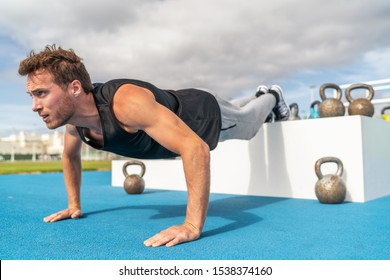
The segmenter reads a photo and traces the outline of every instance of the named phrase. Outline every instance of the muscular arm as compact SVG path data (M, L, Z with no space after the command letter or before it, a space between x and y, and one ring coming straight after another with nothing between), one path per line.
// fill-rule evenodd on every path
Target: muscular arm
M201 232L207 215L210 186L210 155L208 145L191 130L187 125L168 109L156 102L152 93L146 89L131 85L124 85L119 89L114 98L114 102L113 106L115 114L122 127L129 132L134 132L138 130L142 130L166 148L180 155L182 159L188 192L188 201L185 221L182 225L171 227L159 233L145 241L145 246L159 246L164 245L171 246L199 238Z
M56 221L68 218L77 218L82 215L81 208L80 198L81 176L81 158L80 154L81 146L81 141L74 126L67 125L65 135L65 141L63 153L62 158L62 162L64 178L67 193L68 197L68 208L60 211L49 216L43 219L46 222L56 222Z

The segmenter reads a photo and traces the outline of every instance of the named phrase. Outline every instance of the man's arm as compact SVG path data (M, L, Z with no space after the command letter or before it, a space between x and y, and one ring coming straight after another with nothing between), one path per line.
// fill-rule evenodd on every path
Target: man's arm
M67 124L66 128L64 142L64 148L62 158L62 162L64 178L67 193L68 197L68 208L60 211L49 216L44 218L44 222L55 222L59 220L70 218L77 218L82 216L80 198L81 176L81 154L80 156L81 146L82 142L78 135L75 127Z
M121 124L123 128L129 132L134 132L138 130L142 130L159 143L166 148L180 155L182 159L188 192L188 201L185 222L181 225L173 226L155 235L144 242L146 246L158 246L165 245L170 247L180 243L194 240L199 238L201 232L207 215L210 185L210 154L208 145L179 118L169 110L156 102L152 93L146 89L131 85L125 85L120 87L114 98L113 106L116 117Z

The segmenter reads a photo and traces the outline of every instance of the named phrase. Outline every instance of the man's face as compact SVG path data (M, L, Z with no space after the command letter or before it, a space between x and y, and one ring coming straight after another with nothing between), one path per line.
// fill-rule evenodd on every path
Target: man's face
M65 90L53 82L53 78L51 73L44 69L42 69L28 75L27 80L27 92L32 98L32 110L38 113L49 129L55 129L68 123L75 111L75 106L72 100L69 90Z

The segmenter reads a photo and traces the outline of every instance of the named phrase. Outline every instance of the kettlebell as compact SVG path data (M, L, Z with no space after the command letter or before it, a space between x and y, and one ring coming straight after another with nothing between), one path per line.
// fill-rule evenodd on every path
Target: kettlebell
M345 108L342 102L341 101L342 96L342 92L341 88L337 85L332 83L326 83L320 86L320 96L322 100L322 101L319 107L319 114L321 118L329 117L344 116L345 112ZM327 98L325 94L325 90L328 88L336 89L337 93L337 97L335 98Z
M375 111L374 108L373 104L371 102L374 96L374 90L372 86L367 84L363 84L359 83L361 84L354 84L350 86L346 89L345 94L346 98L350 104L348 110L349 115L362 115L366 116L371 117L373 116ZM360 88L366 89L368 90L368 94L367 98L363 98L353 99L351 96L351 90L355 90Z
M310 106L310 114L309 118L312 119L316 118L320 118L319 111L319 107L321 103L320 101L316 100L317 101L313 101Z
M345 200L346 194L346 187L344 182L341 177L343 172L343 165L340 159L333 157L323 157L316 161L315 166L315 172L319 180L315 183L315 192L316 196L321 203L328 204L337 204L341 203ZM324 176L321 171L321 165L328 162L332 162L337 164L337 170L336 174L329 174Z
M139 194L143 193L145 187L145 183L143 177L145 173L145 165L143 162L136 160L131 160L126 162L125 162L123 166L123 173L125 177L124 184L124 190L129 194ZM127 171L127 167L131 165L139 165L141 168L141 172L138 176L138 174L133 174L129 175Z
M386 110L390 109L390 106L389 106L382 108L381 113L382 118L386 121L390 121L390 116L386 115L385 112Z
M289 120L299 120L301 119L299 115L299 107L297 103L294 103L290 104L291 116L290 114Z

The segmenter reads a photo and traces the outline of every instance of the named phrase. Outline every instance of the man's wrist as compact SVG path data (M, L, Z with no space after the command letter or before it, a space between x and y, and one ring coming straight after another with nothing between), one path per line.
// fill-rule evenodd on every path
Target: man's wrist
M201 230L192 223L191 223L187 221L186 222L185 220L184 225L194 233L197 235L200 235L201 234Z

